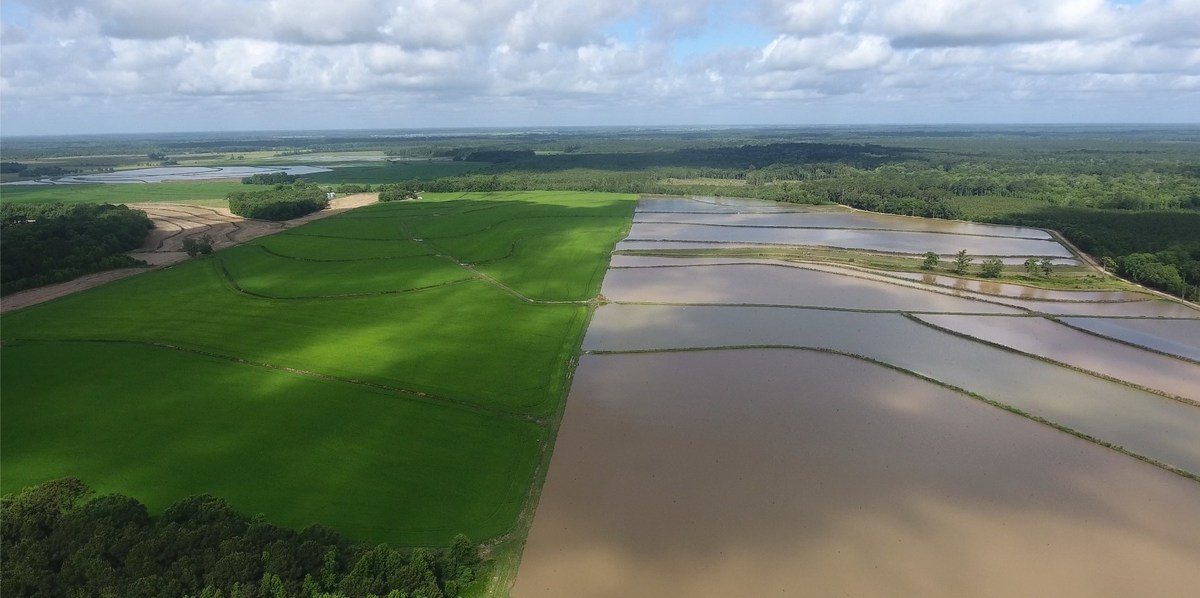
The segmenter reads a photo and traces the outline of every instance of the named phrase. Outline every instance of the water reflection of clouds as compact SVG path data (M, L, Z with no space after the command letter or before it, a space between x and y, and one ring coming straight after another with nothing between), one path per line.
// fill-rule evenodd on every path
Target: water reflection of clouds
M253 167L170 167L148 168L63 177L55 180L52 184L124 184L157 183L172 181L235 179L254 175L281 172L293 175L303 175L329 171L331 169L305 166Z
M1200 573L1191 566L1200 555L1200 498L1195 484L897 372L847 357L788 350L737 350L671 354L585 356L581 362L513 596L714 596L779 594L964 596L992 593L1091 596L1114 592L1171 593L1200 583Z
M1163 320L1092 318L1061 318L1069 325L1111 338L1197 361L1200 361L1200 319L1190 320Z
M716 596L777 594L962 596L983 594L1080 596L1187 593L1200 582L1200 490L1193 482L879 364L885 364L982 395L1173 465L1200 472L1200 409L934 329L906 318L900 311L1023 313L1018 309L941 294L831 266L778 267L735 259L616 256L602 293L613 302L597 309L584 341L585 351L685 351L584 356L578 368L538 511L524 554L513 596ZM732 205L672 198L641 201L639 211L741 212L734 221L762 221L763 202ZM731 247L732 243L624 242L617 248ZM1139 301L1136 309L1162 314L1162 301ZM1129 309L1130 304L1090 304L1078 309ZM1005 297L1012 306L1059 304ZM766 303L793 307L730 305Z
M648 223L659 223L696 224L729 227L744 226L749 227L851 229L862 229L880 231L901 231L932 232L955 235L964 235L1026 238L1031 239L1052 239L1051 235L1043 230L1023 227L982 224L958 221L908 217L874 213L873 212L837 212L734 213L730 214L695 213L671 213L667 212L649 213L639 212L635 217L635 222Z
M917 317L936 326L1049 359L1098 374L1115 378L1147 388L1200 402L1200 366L1195 364L1113 342L1098 336L1082 332L1043 318L997 318L982 316L961 316L937 314L924 314Z
M773 307L630 305L605 305L596 312L583 345L588 351L633 351L720 347L787 346L823 348L875 359L981 395L1190 471L1200 471L1200 446L1193 441L1200 426L1200 410L1166 398L934 330L897 314L852 312ZM636 329L625 323L638 321Z
M1069 258L1073 255L1058 242L1051 239L1039 239L950 234L937 232L845 229L814 229L720 226L635 222L627 239L631 241L657 241L770 244L785 245L808 245L900 253L918 255L930 251L947 256L965 248L972 255L997 256L1044 256Z

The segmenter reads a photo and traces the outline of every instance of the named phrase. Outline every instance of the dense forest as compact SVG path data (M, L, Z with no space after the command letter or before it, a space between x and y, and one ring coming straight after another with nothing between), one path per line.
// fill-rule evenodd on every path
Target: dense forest
M19 204L5 203L0 206L0 293L5 294L43 285L66 281L88 273L142 264L123 252L140 248L153 224L142 211L106 204Z
M290 220L328 207L326 192L318 186L299 181L289 185L280 184L271 189L262 191L230 193L227 197L231 212L242 217L267 220Z
M117 494L97 496L79 479L67 478L46 482L0 499L0 594L6 597L56 598L62 596L119 596L124 598L193 597L200 598L367 597L453 598L474 581L481 563L478 548L461 535L445 550L401 550L385 545L354 544L334 531L316 525L297 531L239 514L221 499L207 495L184 498L153 518L137 499Z

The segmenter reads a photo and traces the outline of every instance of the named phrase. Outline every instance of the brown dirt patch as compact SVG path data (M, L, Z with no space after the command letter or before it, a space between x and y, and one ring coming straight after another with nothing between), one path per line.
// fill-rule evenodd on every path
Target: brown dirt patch
M246 219L231 213L228 209L179 203L149 203L134 205L136 209L145 211L155 225L142 248L128 253L132 257L144 261L152 268L173 265L189 258L183 250L183 240L207 235L212 238L214 249L222 249L377 202L378 195L374 193L361 193L333 199L327 209L285 222L277 222ZM146 271L146 268L128 268L91 274L69 281L15 293L0 300L0 313L5 313L54 299Z

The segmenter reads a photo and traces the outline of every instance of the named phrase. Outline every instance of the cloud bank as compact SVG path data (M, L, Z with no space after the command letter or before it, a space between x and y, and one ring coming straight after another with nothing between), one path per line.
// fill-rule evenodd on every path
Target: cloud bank
M813 122L1196 121L1200 87L1200 0L1057 0L762 0L756 3L715 0L215 0L187 4L156 0L5 0L0 38L0 111L4 135L154 127L159 129L474 126L480 125Z

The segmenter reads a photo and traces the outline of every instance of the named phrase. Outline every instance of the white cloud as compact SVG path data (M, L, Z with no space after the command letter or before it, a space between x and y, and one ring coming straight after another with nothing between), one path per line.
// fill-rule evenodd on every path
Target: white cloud
M1132 5L1092 0L759 0L752 7L736 0L216 0L186 4L164 0L4 0L22 5L25 18L2 24L3 57L0 68L5 124L26 122L22 111L39 104L172 106L208 97L269 114L268 105L299 112L309 103L352 107L346 112L397 113L407 108L432 112L430 98L436 99L438 113L492 118L474 107L505 106L529 116L561 109L560 119L579 113L629 117L632 106L682 119L681 105L696 114L751 105L748 121L768 105L810 104L835 95L838 101L913 107L908 113L925 114L929 105L1024 101L1033 110L1052 108L1071 116L1071 107L1102 97L1113 106L1136 94L1142 106L1150 95L1173 107L1195 99L1200 68L1200 0L1148 0Z
M796 38L791 36L780 36L764 49L761 62L766 67L773 70L816 68L826 71L851 71L877 68L888 62L892 55L888 40L878 36L854 36L843 34L834 34L815 37Z

